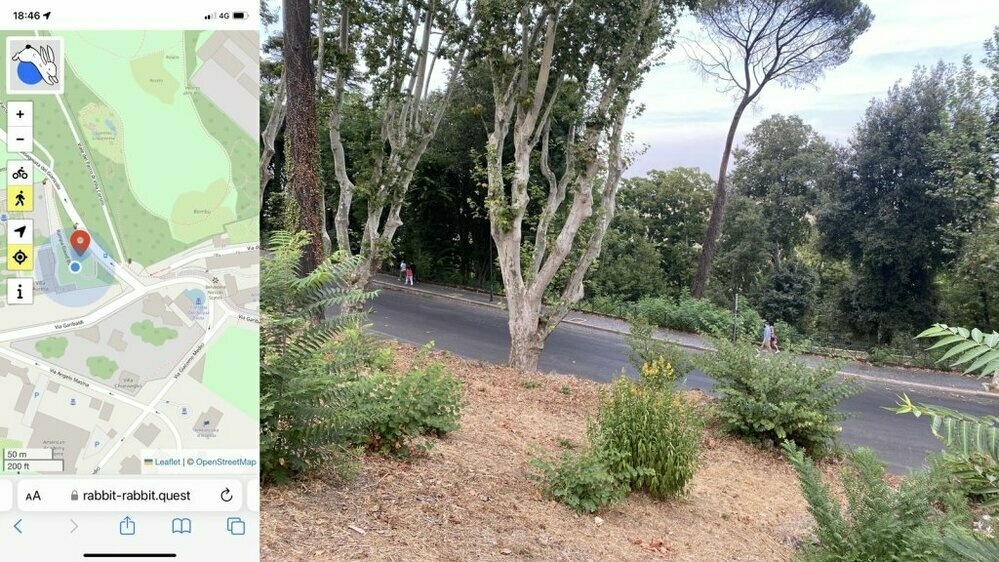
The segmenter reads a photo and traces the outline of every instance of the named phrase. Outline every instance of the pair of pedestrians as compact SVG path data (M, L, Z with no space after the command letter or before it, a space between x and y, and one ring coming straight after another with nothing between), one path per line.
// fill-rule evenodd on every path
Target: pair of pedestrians
M767 350L776 353L780 353L774 326L768 319L765 323L763 334L763 340L759 351Z
M414 275L412 265L408 264L403 260L400 263L400 281L404 281L404 285L414 286Z

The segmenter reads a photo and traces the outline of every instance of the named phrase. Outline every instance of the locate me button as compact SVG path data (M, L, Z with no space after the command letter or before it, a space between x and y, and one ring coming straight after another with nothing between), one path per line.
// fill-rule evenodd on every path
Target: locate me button
M0 480L0 512L9 511L13 506L13 486L11 480Z

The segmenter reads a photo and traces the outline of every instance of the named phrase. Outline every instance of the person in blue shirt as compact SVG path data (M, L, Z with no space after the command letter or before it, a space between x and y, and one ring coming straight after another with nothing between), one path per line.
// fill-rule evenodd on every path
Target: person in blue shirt
M773 326L769 320L765 322L763 334L763 338L761 348L761 350L766 350L773 351L772 342L774 335Z

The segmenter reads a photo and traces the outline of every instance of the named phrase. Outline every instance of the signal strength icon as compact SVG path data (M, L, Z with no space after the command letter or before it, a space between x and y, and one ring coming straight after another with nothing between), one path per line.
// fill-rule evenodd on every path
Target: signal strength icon
M209 20L217 18L215 13L210 13L204 17L205 20Z

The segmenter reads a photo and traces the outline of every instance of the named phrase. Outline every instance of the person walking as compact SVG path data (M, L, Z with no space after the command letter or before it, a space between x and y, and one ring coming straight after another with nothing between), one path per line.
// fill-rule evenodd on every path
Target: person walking
M770 340L771 348L775 354L779 354L780 352L778 345L778 342L776 334L775 327L771 323L771 335Z
M405 284L412 286L414 285L414 275L412 266L411 265L406 268L405 273Z
M762 342L760 349L760 351L767 350L772 350L772 344L774 336L773 327L770 321L766 320L764 326Z
M404 282L407 269L407 264L405 260L401 260L399 267L399 278L401 282Z

